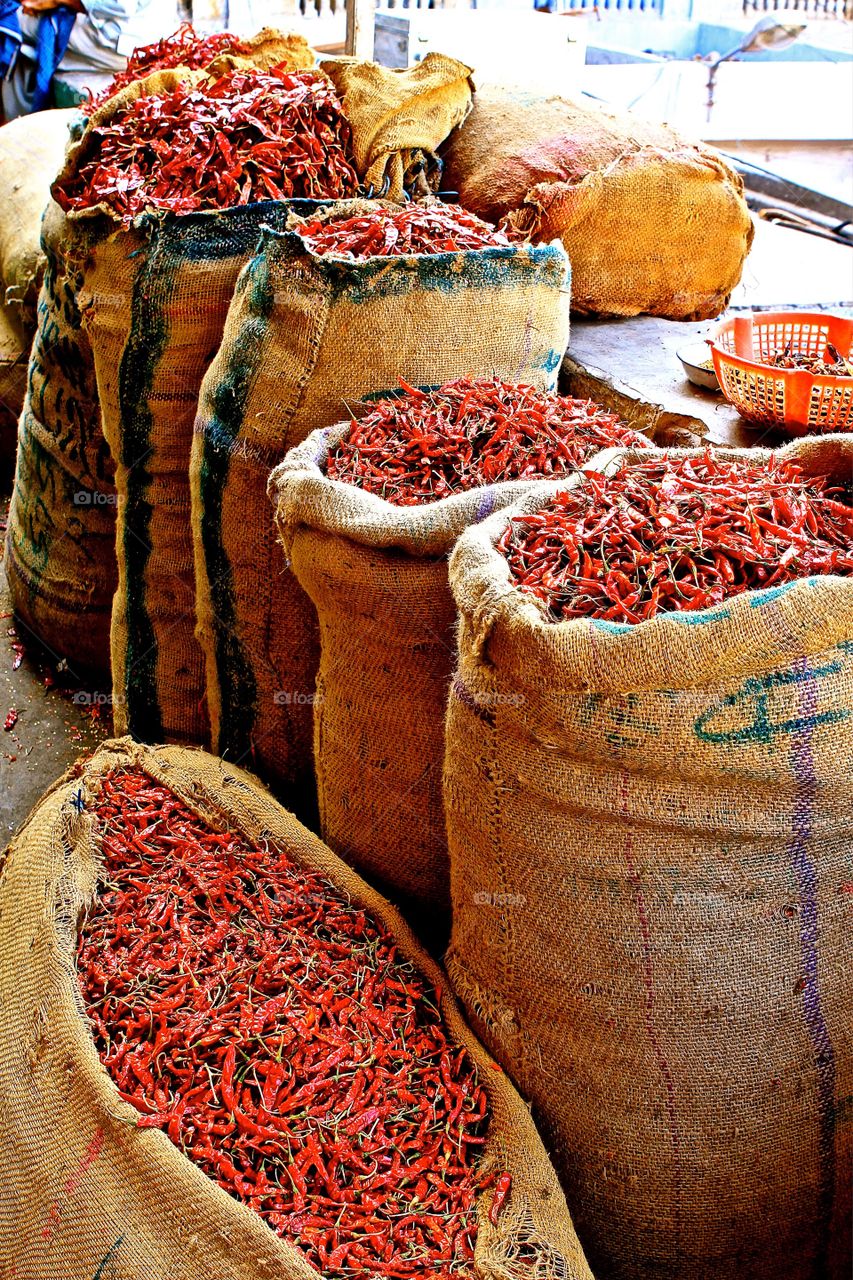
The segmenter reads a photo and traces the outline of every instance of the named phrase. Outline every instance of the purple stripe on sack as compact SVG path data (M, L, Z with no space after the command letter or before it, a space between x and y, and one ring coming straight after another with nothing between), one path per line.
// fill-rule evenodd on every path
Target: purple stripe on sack
M314 464L319 467L321 463L325 461L328 450L328 444L331 428L327 427L322 432L320 438L320 442L315 452L313 459Z
M482 490L476 511L475 520L475 524L481 521L493 512L494 508L495 495L492 487L488 486Z
M481 705L459 676L455 675L452 682L451 690L458 700L478 717L492 728L495 722L494 713Z
M822 1010L819 979L819 949L816 869L810 853L813 830L814 797L817 785L812 745L816 720L818 682L810 672L804 657L797 664L804 677L799 685L802 728L792 736L791 762L797 793L793 809L793 836L789 850L800 902L801 987L804 1019L813 1051L817 1077L820 1174L819 1195L819 1234L817 1242L816 1277L823 1277L826 1272L836 1186L835 1108L836 1070L834 1049Z
M682 1215L683 1177L682 1142L676 1104L674 1077L659 1034L655 1018L656 987L651 945L651 927L641 879L634 862L632 833L628 830L625 837L624 854L629 878L633 891L641 935L644 996L644 1025L664 1086L668 1124L673 1155L673 1183L674 1195L673 1214L676 1230L676 1247L680 1242ZM619 783L620 806L623 819L628 820L630 816L628 804L628 777L622 772Z

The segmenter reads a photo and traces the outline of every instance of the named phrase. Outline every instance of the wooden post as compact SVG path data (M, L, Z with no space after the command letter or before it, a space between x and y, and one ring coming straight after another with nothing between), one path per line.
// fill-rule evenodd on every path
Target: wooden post
M346 0L346 54L362 61L372 60L373 55L375 0Z

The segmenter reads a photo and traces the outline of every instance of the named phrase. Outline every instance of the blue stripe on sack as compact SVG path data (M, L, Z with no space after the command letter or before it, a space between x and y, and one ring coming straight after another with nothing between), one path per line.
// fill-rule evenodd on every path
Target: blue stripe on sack
M815 1275L818 1279L827 1276L837 1177L835 1137L836 1125L836 1065L834 1049L822 1007L819 974L818 889L816 867L810 852L813 837L814 802L818 787L813 751L814 726L820 722L817 706L818 687L816 676L823 673L809 670L807 659L799 661L800 720L802 727L791 739L791 766L797 792L792 815L793 830L789 853L800 902L800 929L802 1012L811 1045L816 1077L816 1099L820 1176L818 1194L818 1232L816 1243Z
M251 754L257 707L257 687L252 666L239 637L231 565L223 542L222 509L234 444L240 436L247 398L263 357L274 300L267 256L259 253L248 265L237 288L248 292L248 316L234 342L227 366L218 380L212 398L212 417L200 425L203 443L199 482L201 494L201 537L210 593L216 670L219 686L220 716L219 738L214 745L219 754L242 762Z
M404 294L414 289L451 294L461 290L511 288L537 280L556 289L564 287L570 275L568 260L562 248L556 245L522 246L495 246L480 250L394 257L377 257L358 262L311 255L296 232L271 229L267 242L272 253L275 242L284 257L310 262L313 270L319 272L334 301L344 297L354 305Z
M165 262L162 251L155 243L134 280L131 301L130 334L119 365L120 462L127 470L127 498L120 528L125 566L126 611L126 639L123 695L129 732L136 738L150 742L162 741L163 728L156 676L158 649L154 629L147 607L145 575L151 553L150 530L153 508L148 497L152 474L144 464L151 451L152 414L149 406L155 371L167 349L169 336L163 313L173 293L178 268L171 258Z

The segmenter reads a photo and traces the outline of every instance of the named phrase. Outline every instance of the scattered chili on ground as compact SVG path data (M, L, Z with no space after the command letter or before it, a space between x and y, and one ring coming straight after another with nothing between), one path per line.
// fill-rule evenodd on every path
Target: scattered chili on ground
M227 1192L252 1207L329 1278L472 1276L477 1193L495 1182L495 1172L479 1181L476 1166L488 1121L487 1097L469 1056L448 1038L431 986L396 950L394 939L323 877L298 867L275 845L253 846L233 831L212 829L167 789L139 770L117 770L106 777L94 811L104 856L102 888L82 927L78 948L78 979L101 1059L125 1099L140 1111L139 1126L159 1128ZM498 1178L493 1202L505 1199L506 1181Z
M477 379L462 378L426 392L401 381L404 395L380 399L357 421L330 454L325 468L329 477L364 489L398 505L415 505L435 501L466 490L503 481L566 476L574 472L597 451L612 446L648 447L650 441L590 400L569 398L492 378Z
M185 83L168 93L142 96L122 108L113 119L93 128L93 153L76 172L54 185L53 195L64 210L86 209L102 203L113 209L127 225L135 215L149 209L165 209L180 213L291 198L339 198L355 194L359 180L348 159L352 131L329 79L319 72L252 69L232 70L195 86Z
M557 497L540 511L513 518L498 544L519 587L545 603L553 621L584 617L634 624L666 612L700 610L749 590L781 584L812 575L853 575L853 513L848 494L821 478L807 477L793 462L726 461L707 451L697 458L658 457L637 462L612 475L586 472L583 482Z
M773 367L790 370L803 370L817 376L853 377L853 367L832 344L828 343L824 359L808 353L791 349L790 343L783 351L774 353L765 363Z
M511 247L512 241L505 233L459 206L431 202L427 204L411 204L403 207L378 205L375 210L355 216L340 215L326 220L308 219L295 228L310 250L318 256L330 255L358 260L376 256L400 256L408 254L435 254L476 250L491 247Z
M126 69L114 75L110 84L97 95L89 95L85 109L90 112L112 97L125 86L149 75L155 71L178 67L205 68L217 57L225 53L244 55L251 52L251 47L231 32L219 32L207 35L197 35L191 23L183 23L174 34L153 43L136 47L128 58Z

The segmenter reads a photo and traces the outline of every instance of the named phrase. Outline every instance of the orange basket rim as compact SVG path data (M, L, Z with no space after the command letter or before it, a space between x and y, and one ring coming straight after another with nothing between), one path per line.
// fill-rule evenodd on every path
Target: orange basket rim
M716 324L710 336L706 338L714 361L718 359L744 371L761 372L765 371L775 378L804 380L809 380L817 386L849 383L853 375L833 374L815 374L806 369L785 369L764 362L757 358L748 359L720 346L718 340L734 327L737 316L730 316ZM830 312L802 311L788 311L783 310L753 313L753 325L758 328L777 323L796 321L807 327L810 323L823 326L830 320L841 322L851 328L851 346L853 346L853 317L843 316Z

